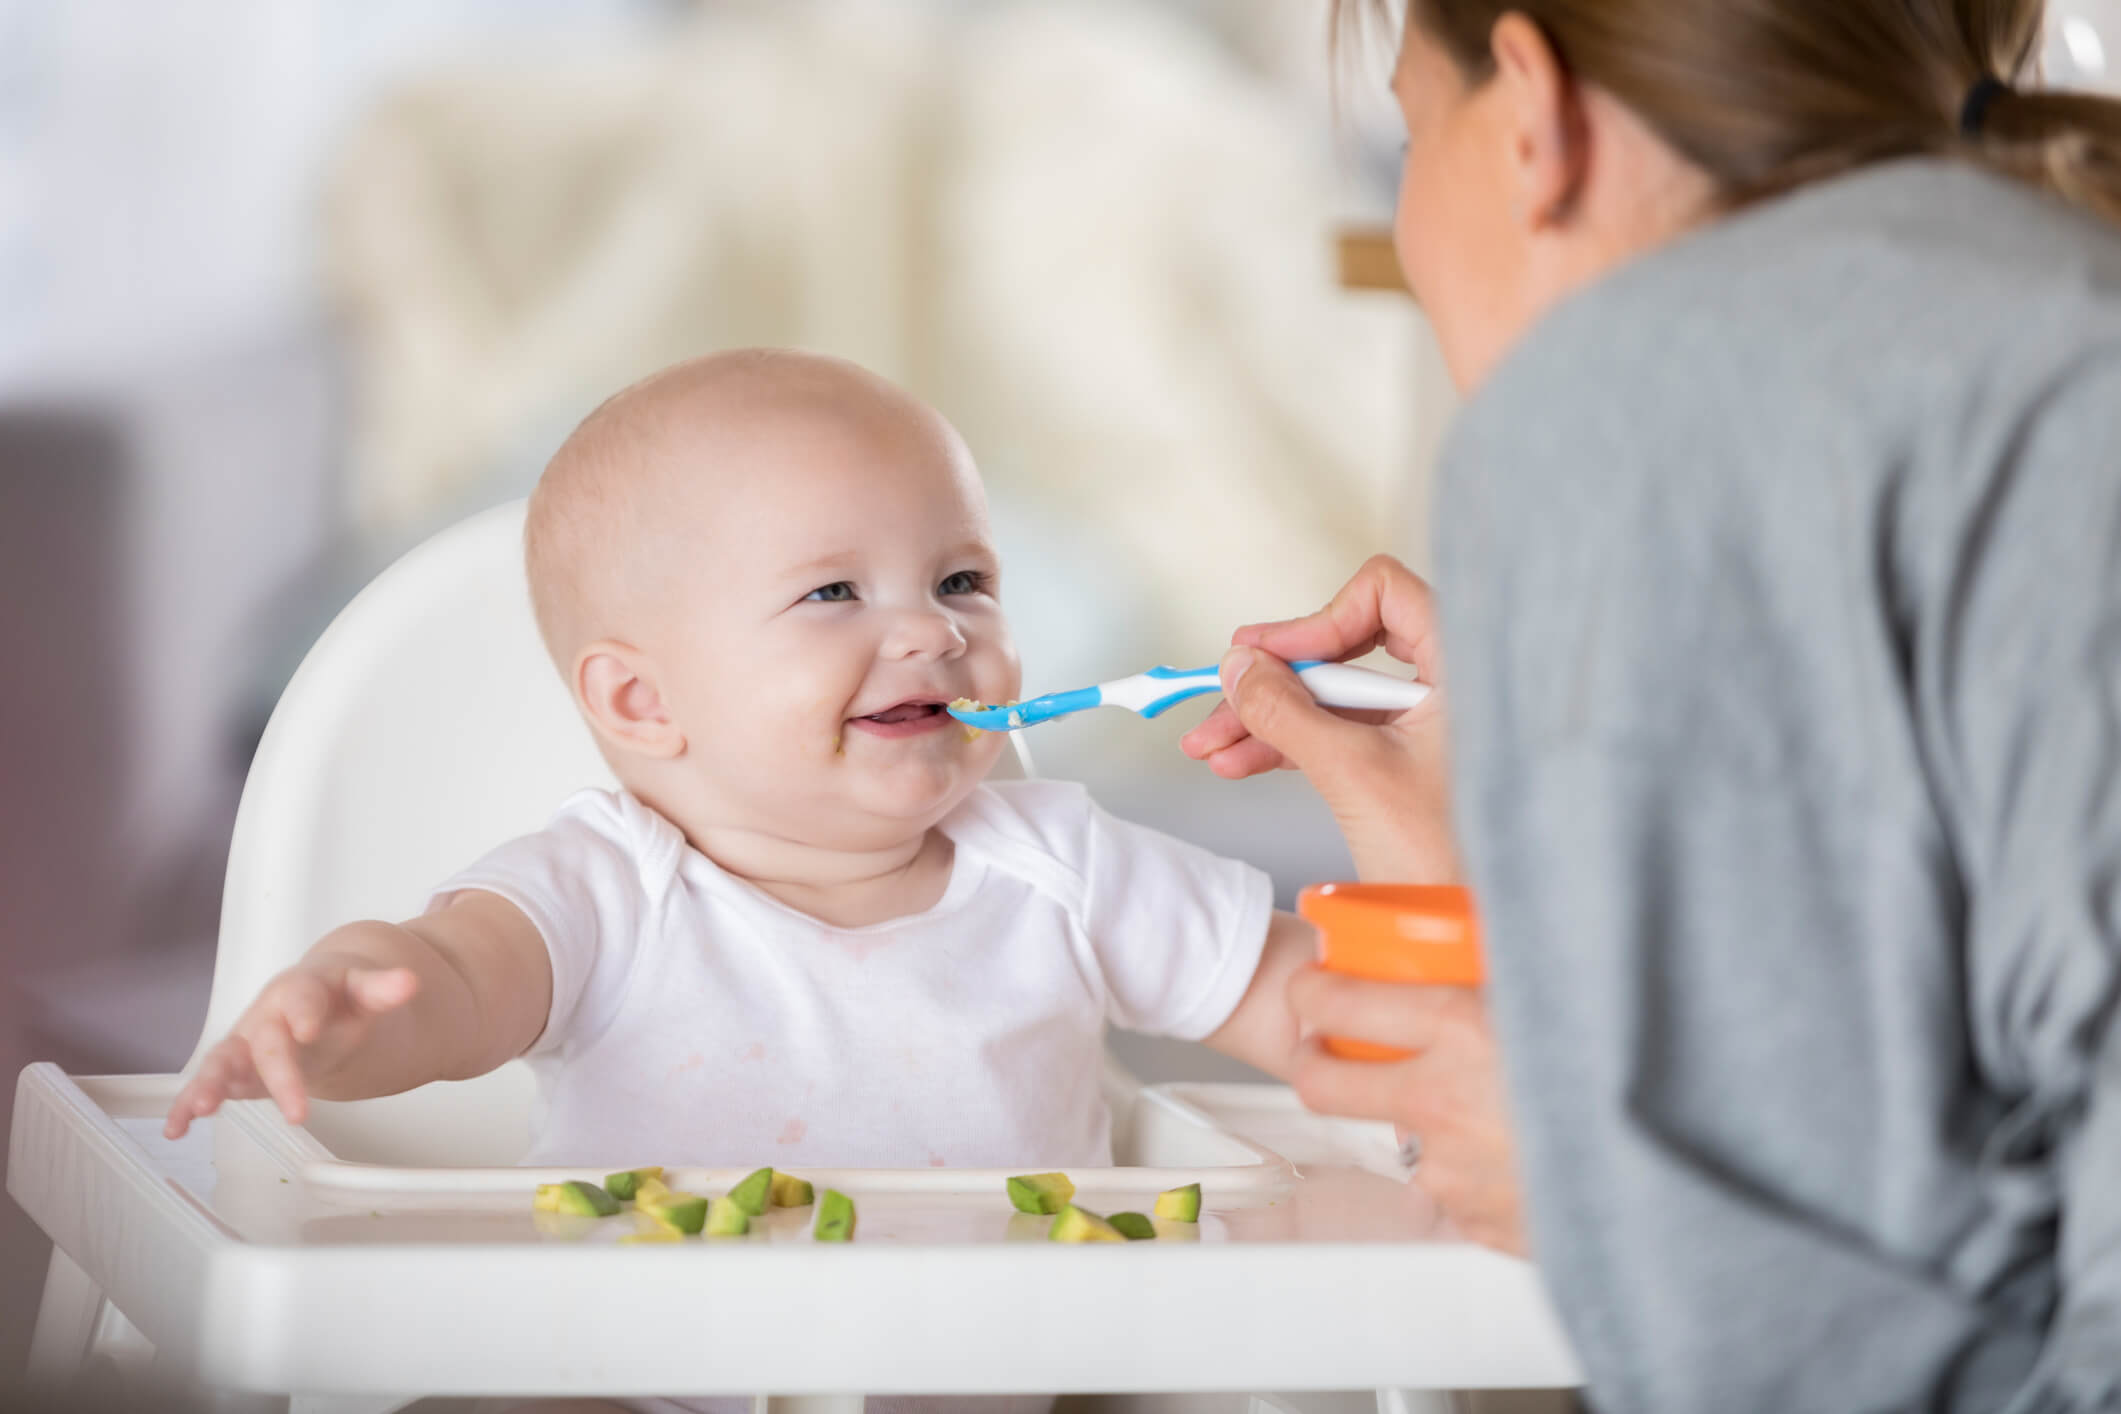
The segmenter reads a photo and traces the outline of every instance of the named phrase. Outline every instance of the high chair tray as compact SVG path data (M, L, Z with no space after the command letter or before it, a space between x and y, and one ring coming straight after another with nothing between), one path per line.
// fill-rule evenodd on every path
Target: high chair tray
M1203 1221L1159 1241L1074 1247L1045 1241L1046 1220L1013 1212L997 1171L801 1171L855 1198L859 1236L846 1246L811 1241L808 1209L772 1211L749 1238L622 1246L636 1219L562 1219L530 1210L533 1185L578 1170L397 1168L346 1163L260 1102L237 1104L174 1143L160 1134L179 1076L75 1077L39 1063L18 1081L8 1191L157 1349L158 1362L218 1386L267 1391L468 1394L534 1389L549 1393L964 1392L1575 1386L1580 1375L1530 1266L1448 1238L1421 1192L1402 1181L1389 1131L1309 1116L1281 1086L1151 1086L1121 1123L1123 1156L1148 1163L1070 1172L1087 1207L1146 1209L1159 1189L1199 1181ZM716 1192L741 1174L679 1170L676 1186Z

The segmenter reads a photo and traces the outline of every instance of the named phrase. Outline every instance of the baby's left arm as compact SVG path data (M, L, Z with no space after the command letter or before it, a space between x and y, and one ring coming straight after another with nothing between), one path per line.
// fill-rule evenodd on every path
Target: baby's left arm
M1312 927L1294 914L1278 911L1272 913L1268 933L1255 973L1242 999L1226 1021L1205 1039L1205 1044L1287 1081L1294 1070L1300 1031L1285 994L1290 977L1316 955L1316 936Z

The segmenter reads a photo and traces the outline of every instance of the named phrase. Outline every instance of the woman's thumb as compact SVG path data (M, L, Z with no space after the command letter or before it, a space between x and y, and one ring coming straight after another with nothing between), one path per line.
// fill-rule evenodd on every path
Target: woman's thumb
M1248 647L1233 648L1220 663L1225 699L1248 732L1279 751L1286 760L1308 774L1333 769L1352 746L1345 734L1363 729L1320 708L1287 664L1270 654Z

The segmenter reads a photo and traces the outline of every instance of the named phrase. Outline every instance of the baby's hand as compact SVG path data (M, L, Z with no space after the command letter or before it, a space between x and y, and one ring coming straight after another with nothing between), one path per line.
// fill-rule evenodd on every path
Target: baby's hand
M409 1002L419 988L418 976L408 967L378 968L350 965L322 969L303 964L277 976L246 1011L229 1035L214 1047L172 1103L164 1131L168 1139L182 1138L194 1118L214 1113L224 1100L271 1097L289 1122L299 1124L306 1118L308 1095L305 1080L329 1074L362 1045L377 1018Z

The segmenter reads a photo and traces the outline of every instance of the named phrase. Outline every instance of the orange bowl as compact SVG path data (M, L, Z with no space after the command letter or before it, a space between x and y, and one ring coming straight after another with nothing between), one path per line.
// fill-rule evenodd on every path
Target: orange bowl
M1338 882L1311 886L1301 893L1296 911L1318 929L1320 966L1330 971L1384 982L1430 985L1480 986L1484 979L1478 920L1469 890L1452 885L1384 885ZM1374 1043L1327 1036L1323 1043L1331 1053L1350 1059L1399 1060L1410 1053Z

